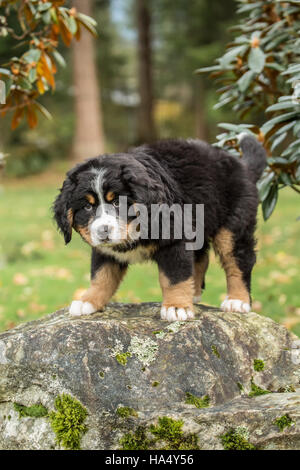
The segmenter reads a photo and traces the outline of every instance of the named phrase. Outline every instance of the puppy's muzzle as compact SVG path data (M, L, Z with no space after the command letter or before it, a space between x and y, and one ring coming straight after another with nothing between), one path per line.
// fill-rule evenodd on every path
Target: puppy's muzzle
M111 235L113 230L113 226L111 225L100 225L97 229L97 237L101 240L105 240L109 238L110 238Z

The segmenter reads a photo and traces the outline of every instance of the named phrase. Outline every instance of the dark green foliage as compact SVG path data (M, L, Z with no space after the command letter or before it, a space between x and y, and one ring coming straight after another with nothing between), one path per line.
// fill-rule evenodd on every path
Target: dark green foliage
M253 380L251 382L251 392L249 393L249 397L251 397L263 395L271 393L269 390L262 389L262 388L255 384Z
M124 450L148 450L151 443L151 441L147 438L146 433L146 429L143 427L139 426L136 430L135 432L131 432L126 434L122 437L120 441L121 449Z
M62 394L57 397L55 401L55 407L57 411L52 411L49 415L51 426L56 436L57 443L65 448L65 449L76 450L80 449L80 442L83 435L87 430L87 427L83 424L88 414L87 411L78 400L67 394Z
M237 135L243 132L254 133L263 144L269 153L268 166L258 186L264 218L268 219L274 210L278 197L278 190L287 186L300 193L300 82L300 52L300 30L299 26L300 4L294 1L280 2L273 0L263 1L239 0L238 12L243 15L242 21L235 29L239 34L228 46L226 53L212 67L202 68L198 72L210 72L224 85L220 90L220 98L216 108L229 104L242 118L251 111L252 123L256 112L256 119L262 121L260 126L252 124L247 125L219 124L225 131L218 136L218 146L226 148L239 156Z
M265 366L264 361L260 359L254 359L253 365L254 369L256 372L263 371Z
M158 424L152 425L148 428L139 426L135 432L131 432L126 434L120 439L121 450L146 450L150 449L173 450L186 450L199 449L198 442L198 437L194 434L184 434L182 430L183 422L182 420L174 420L171 418L165 416L158 418Z
M243 428L237 428L236 430L232 429L220 437L224 448L226 450L255 450L255 446L249 442L247 438L247 434Z
M211 349L215 356L219 358L221 357L219 352L216 346L214 344L213 346L212 344Z
M278 427L280 431L282 431L287 427L293 426L291 425L295 423L293 421L288 414L286 414L281 417L276 419L274 422L274 424Z
M123 418L128 418L132 416L137 418L138 414L133 408L129 407L118 407L116 412L119 416Z
M205 408L209 406L210 400L209 396L207 395L203 396L202 398L195 396L192 394L188 392L186 394L186 398L185 403L187 404L191 404L198 408Z
M29 407L18 403L14 403L13 405L15 410L19 413L19 417L29 417L36 418L45 417L48 415L48 411L46 407L45 407L41 404L37 404L30 406Z

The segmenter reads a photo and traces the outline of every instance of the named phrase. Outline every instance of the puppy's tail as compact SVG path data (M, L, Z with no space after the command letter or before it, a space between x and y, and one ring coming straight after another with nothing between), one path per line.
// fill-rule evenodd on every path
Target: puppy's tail
M242 161L247 168L251 180L255 183L259 180L267 164L266 153L262 145L253 137L245 133L241 135L240 142L240 147L242 151L243 155Z

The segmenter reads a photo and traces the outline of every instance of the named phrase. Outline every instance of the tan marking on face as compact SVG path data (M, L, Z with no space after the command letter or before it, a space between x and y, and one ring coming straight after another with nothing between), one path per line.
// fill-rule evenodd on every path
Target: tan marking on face
M92 280L91 283L91 287L83 294L82 299L83 302L90 302L97 310L101 309L106 305L118 288L120 283L126 272L127 268L121 267L117 264L112 263L108 263L103 265Z
M92 205L93 205L97 202L96 201L95 197L91 194L87 194L86 197L87 201Z
M242 272L238 266L233 253L234 247L233 234L228 229L222 228L218 233L215 238L213 242L214 248L216 252L220 257L221 263L226 273L227 283L227 291L229 299L238 299L250 304L250 296L247 288L243 280Z
M195 278L191 277L185 281L172 285L166 275L161 271L159 273L159 279L162 290L163 296L163 306L167 308L172 306L178 308L183 308L188 309L193 311L194 279Z
M111 191L109 191L106 195L106 200L109 202L113 201L115 198L115 194Z
M209 262L209 257L207 253L201 257L203 258L199 261L195 262L194 267L194 277L195 291L194 295L197 296L201 296L202 290L202 286L208 266Z
M76 230L88 244L92 246L92 242L90 233L89 228L89 226L78 226L75 228Z

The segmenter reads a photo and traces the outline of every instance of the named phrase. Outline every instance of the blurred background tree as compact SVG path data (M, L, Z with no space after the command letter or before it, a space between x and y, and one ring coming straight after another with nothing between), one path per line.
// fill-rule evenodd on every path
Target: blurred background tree
M17 129L11 133L9 116L0 120L1 130L1 151L8 154L6 176L23 176L42 171L52 164L56 165L72 159L78 160L105 151L119 151L146 140L151 140L155 137L184 137L197 136L213 141L218 121L233 119L234 114L229 110L211 111L215 98L211 80L194 75L195 68L211 62L222 52L224 43L229 40L228 28L233 22L234 0L223 2L216 0L193 0L189 2L182 0L153 0L149 3L142 0L72 0L64 2L64 7L72 11L91 12L98 24L98 36L95 40L80 27L76 33L82 40L74 44L72 61L68 36L57 47L61 63L66 62L66 68L59 67L55 76L56 82L55 93L45 94L39 98L39 104L49 111L53 117L51 121L41 118L37 127L30 131L25 122L20 121ZM3 30L0 42L0 64L7 63L16 44L9 34L4 37ZM44 8L59 5L60 1L41 2ZM2 1L0 15L5 16L4 5ZM22 52L22 48L17 48L18 57ZM37 5L38 0L32 0L32 4ZM13 3L21 4L22 0Z
M80 42L73 47L73 74L75 110L75 131L72 154L75 161L81 161L88 155L95 155L104 152L104 134L102 120L102 112L100 86L100 82L96 69L94 41L88 30L80 30ZM86 15L91 17L93 13L93 0L74 0L73 4L76 9Z
M268 166L259 185L263 213L265 220L269 218L277 203L279 189L288 187L300 194L300 47L300 6L299 1L280 2L276 0L259 1L247 0L239 0L238 13L243 15L242 23L232 29L240 34L227 46L227 52L217 60L217 64L200 70L202 72L210 72L217 82L222 84L218 107L229 104L240 117L247 117L250 124L246 125L219 124L226 131L218 136L218 145L231 151L233 147L238 148L238 135L242 132L255 133L269 153Z

